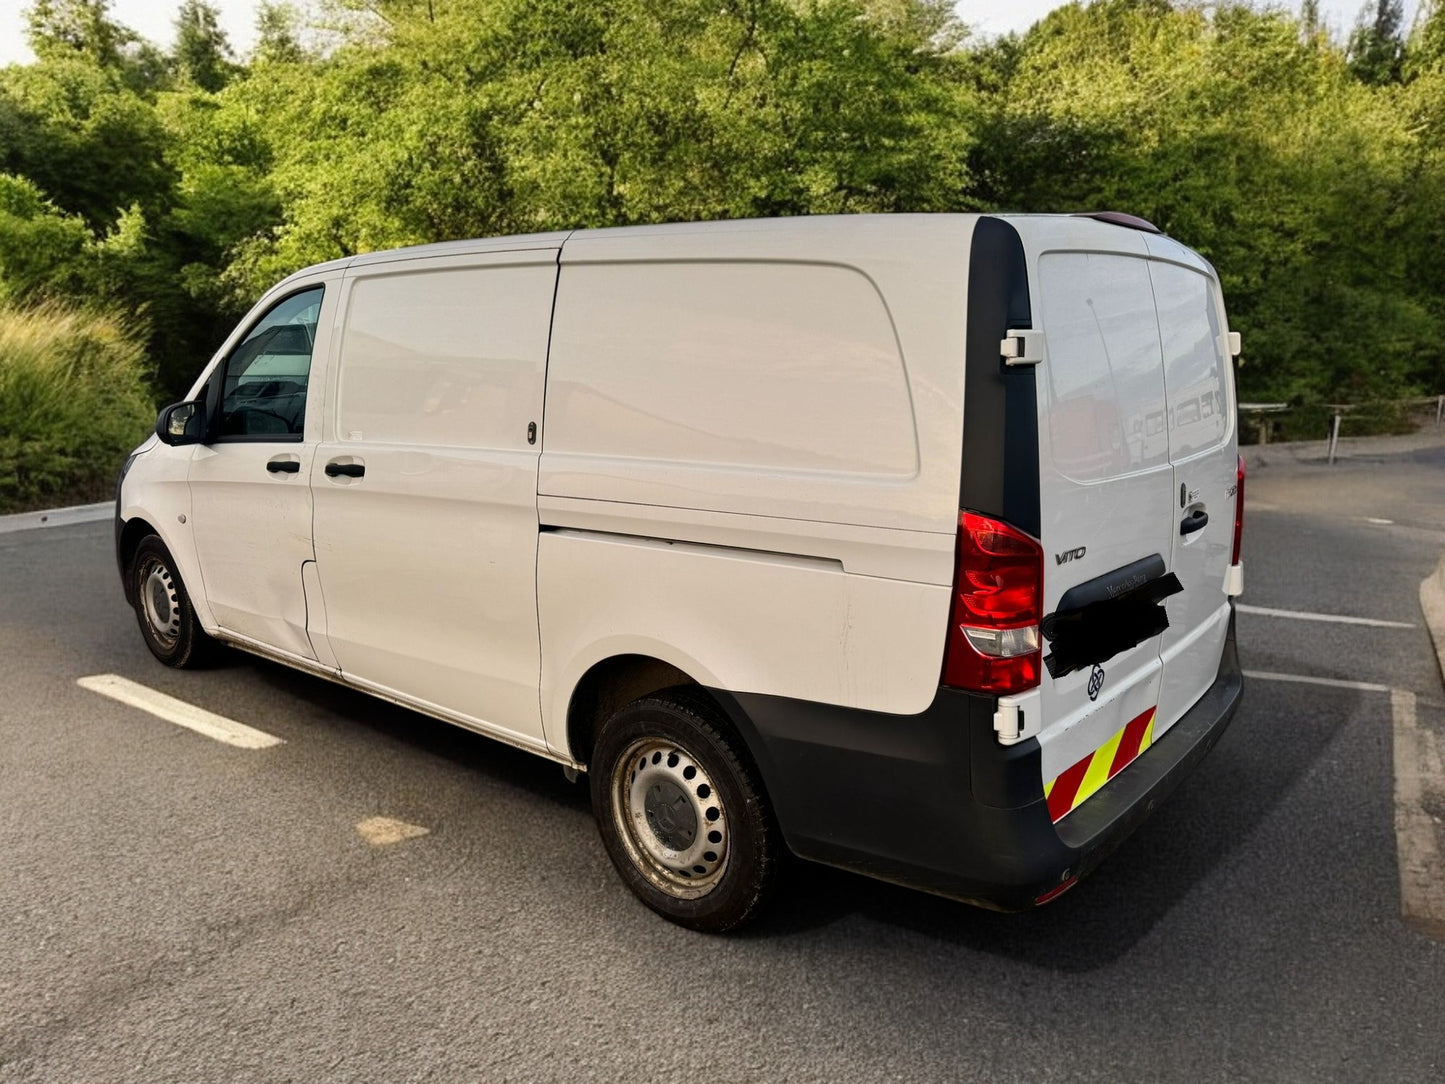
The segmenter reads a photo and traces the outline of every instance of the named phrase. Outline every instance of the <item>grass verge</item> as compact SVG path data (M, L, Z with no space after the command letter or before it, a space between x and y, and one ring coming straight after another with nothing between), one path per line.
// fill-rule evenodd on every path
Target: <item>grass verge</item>
M146 355L139 339L115 316L52 303L26 307L0 305L0 514L103 500L112 494L117 471L126 453L143 439L155 416Z

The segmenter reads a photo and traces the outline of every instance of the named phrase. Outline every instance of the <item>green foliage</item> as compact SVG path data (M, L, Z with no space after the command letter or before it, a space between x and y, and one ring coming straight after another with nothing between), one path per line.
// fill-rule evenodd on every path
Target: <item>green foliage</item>
M26 12L27 38L33 52L42 60L82 59L100 68L117 68L121 66L123 48L137 41L134 33L116 22L109 16L110 0L35 0Z
M219 91L228 82L235 72L228 40L219 25L217 8L204 0L184 0L176 19L176 39L173 51L174 63L182 78L203 90L211 92Z
M1431 1L1406 39L1399 0L1370 0L1348 42L1333 41L1310 2L1300 18L1234 3L1106 0L1060 7L1025 34L974 44L946 0L334 0L325 27L308 26L288 3L261 5L258 43L245 64L235 64L208 0L177 0L177 43L168 58L110 18L109 0L35 0L27 16L39 61L0 71L0 298L100 300L132 313L165 391L177 393L237 316L272 282L304 265L361 251L452 238L658 221L871 211L1123 209L1146 216L1214 261L1248 352L1240 383L1245 396L1306 402L1376 400L1445 386L1445 14Z
M1401 78L1405 54L1403 1L1399 0L1373 0L1365 5L1349 41L1347 54L1351 70L1364 82L1379 85L1397 81Z
M0 302L17 302L54 295L79 293L84 290L89 263L84 257L93 238L86 224L79 217L65 215L46 199L33 183L22 177L0 173Z
M262 1L257 12L257 43L251 56L254 64L298 63L307 58L299 40L300 15L296 8L291 4L266 2Z
M0 170L25 175L63 210L81 215L93 228L104 229L113 224L121 210L137 202L152 210L165 203L175 179L166 161L167 137L153 104L128 86L119 75L72 56L46 62L0 69Z
M53 304L23 309L0 304L0 514L35 508L103 499L112 491L117 470L126 453L140 441L154 421L154 408L147 381L144 348L138 338L112 317Z
M1418 129L1400 109L1400 89L1363 86L1339 52L1281 14L1235 6L1172 9L1157 0L1103 0L1057 10L1010 49L1006 90L994 97L973 164L982 194L995 206L1038 211L1114 208L1138 212L1207 255L1221 272L1233 326L1243 331L1248 363L1240 379L1248 394L1291 400L1351 400L1408 394L1409 388L1438 379L1445 334L1433 292L1420 288L1421 263L1437 263L1420 233L1419 212L1441 206L1445 190L1423 174Z

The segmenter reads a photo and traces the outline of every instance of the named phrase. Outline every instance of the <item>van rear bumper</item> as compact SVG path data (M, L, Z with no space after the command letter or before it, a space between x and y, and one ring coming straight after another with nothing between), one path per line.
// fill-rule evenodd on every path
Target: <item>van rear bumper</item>
M1004 748L994 739L994 699L941 687L932 705L918 716L897 716L754 694L715 693L744 734L766 783L784 837L797 856L993 908L1016 910L1034 906L1040 897L1092 869L1123 841L1197 765L1223 734L1243 697L1233 612L1217 678L1198 702L1145 753L1056 826L1051 820L1042 787L1041 756L1037 739Z

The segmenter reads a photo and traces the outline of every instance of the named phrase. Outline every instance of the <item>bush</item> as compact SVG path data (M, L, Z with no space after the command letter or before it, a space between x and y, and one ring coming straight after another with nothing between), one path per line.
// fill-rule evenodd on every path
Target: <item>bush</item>
M148 384L145 349L131 331L114 316L49 303L25 309L0 304L0 514L99 500L112 494L116 474L124 455L142 439L154 420L154 405Z

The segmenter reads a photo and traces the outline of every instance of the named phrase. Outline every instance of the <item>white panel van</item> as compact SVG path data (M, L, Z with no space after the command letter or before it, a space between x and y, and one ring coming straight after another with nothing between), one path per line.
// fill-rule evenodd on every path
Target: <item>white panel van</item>
M124 466L117 496L116 545L122 580L149 649L168 666L194 666L219 642L376 694L585 771L602 839L623 880L650 908L693 929L725 931L758 911L788 853L985 905L1020 910L1053 899L1099 862L1215 744L1242 697L1234 636L1243 489L1229 333L1216 274L1197 254L1128 216L896 216L802 218L601 230L443 244L360 256L303 270L268 292Z

